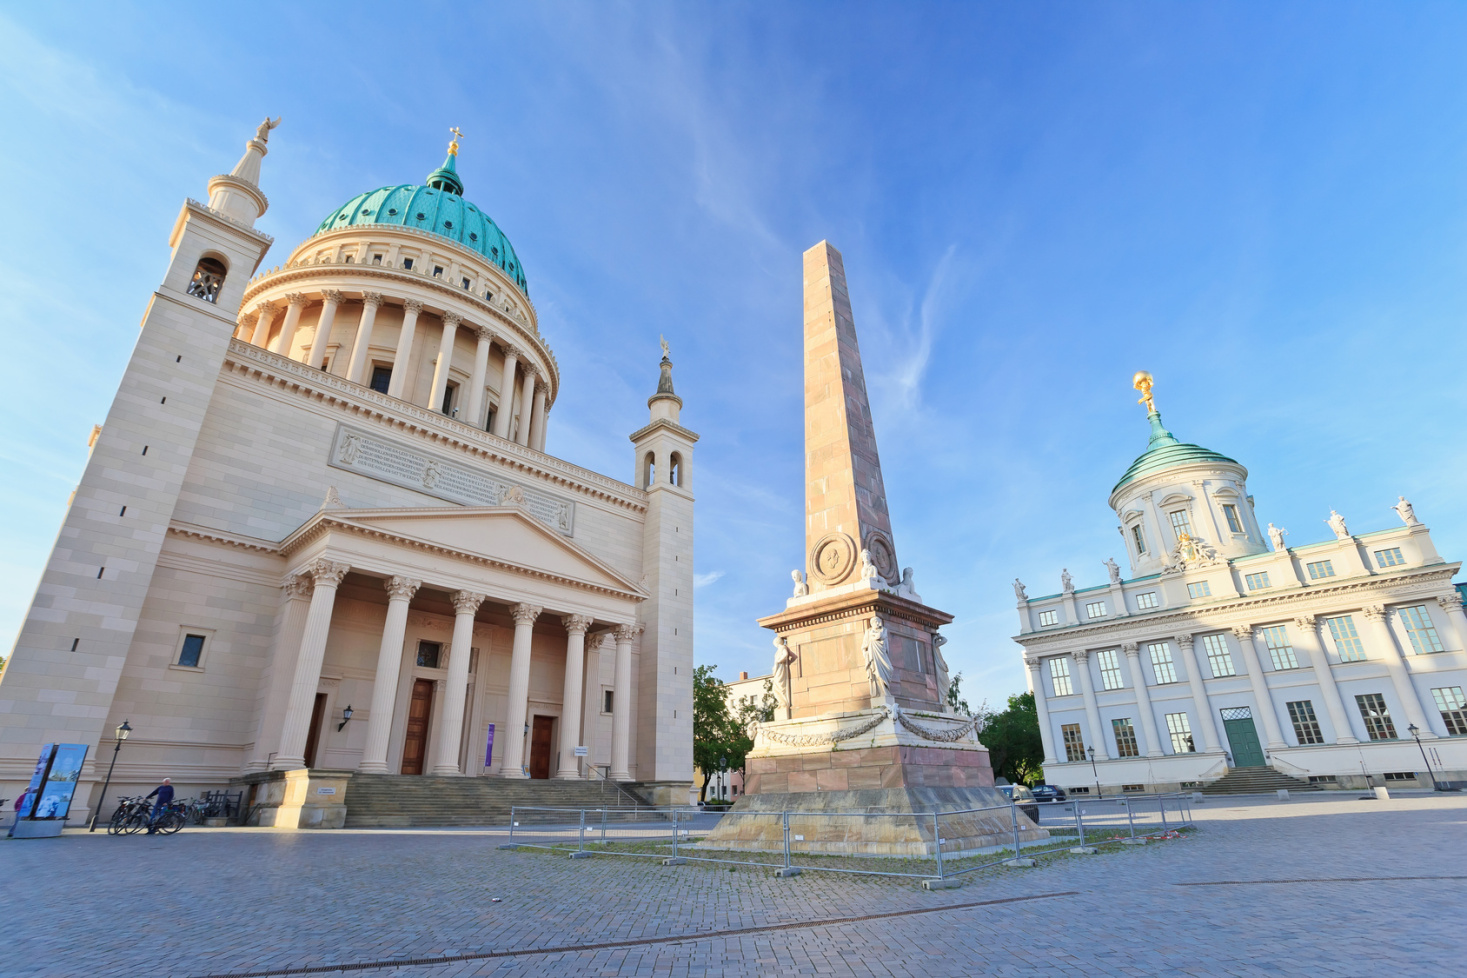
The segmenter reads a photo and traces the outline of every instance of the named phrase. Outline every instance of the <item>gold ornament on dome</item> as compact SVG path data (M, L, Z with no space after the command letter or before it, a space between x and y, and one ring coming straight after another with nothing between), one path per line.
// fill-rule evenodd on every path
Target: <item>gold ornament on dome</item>
M1153 376L1148 372L1143 370L1136 373L1133 378L1133 388L1142 392L1142 396L1137 402L1146 406L1148 413L1154 413L1156 409L1154 404L1152 391L1153 385Z
M450 143L448 149L449 154L456 156L459 152L459 141L463 136L459 127L450 127L450 133L455 137Z

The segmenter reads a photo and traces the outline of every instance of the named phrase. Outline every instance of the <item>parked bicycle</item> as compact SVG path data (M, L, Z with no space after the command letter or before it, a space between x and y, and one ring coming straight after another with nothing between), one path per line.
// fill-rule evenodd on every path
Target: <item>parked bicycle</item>
M145 796L123 797L108 826L108 833L113 835L132 834L151 828L155 833L172 834L180 830L188 820L188 806L183 802L172 802L154 818L152 814L152 803Z

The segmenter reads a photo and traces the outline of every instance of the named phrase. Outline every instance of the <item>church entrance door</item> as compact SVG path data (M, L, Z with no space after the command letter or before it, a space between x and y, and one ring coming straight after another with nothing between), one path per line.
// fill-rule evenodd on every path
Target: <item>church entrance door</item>
M419 775L423 773L434 689L433 680L415 679L413 686L406 728L401 773L405 775Z
M1248 708L1233 708L1222 710L1224 725L1233 756L1234 767L1251 767L1264 766L1266 762L1262 748Z
M537 715L533 719L529 771L531 779L546 779L550 778L551 745L554 717Z
M304 756L306 768L312 768L316 766L316 757L328 699L327 694L318 692L315 697Z

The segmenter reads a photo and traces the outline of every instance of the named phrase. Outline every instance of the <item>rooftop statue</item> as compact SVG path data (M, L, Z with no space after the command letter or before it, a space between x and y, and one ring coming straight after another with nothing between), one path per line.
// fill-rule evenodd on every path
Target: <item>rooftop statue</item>
M1282 552L1285 548L1283 537L1289 532L1285 529L1279 528L1270 522L1267 529L1273 548L1274 552Z
M1027 592L1025 587L1019 579L1015 578L1013 585L1017 601L1024 602L1028 600Z
M1107 569L1111 584L1121 584L1121 576L1119 567L1114 558L1110 558L1103 562Z
M280 125L281 121L281 116L272 121L267 116L263 122L257 128L256 139L262 142L268 143L269 132Z
M1149 414L1156 411L1153 398L1152 390L1154 383L1152 375L1146 371L1138 371L1133 378L1133 388L1143 393L1138 403L1145 405Z
M1412 504L1403 496L1398 496L1399 502L1393 508L1398 514L1406 526L1411 526L1420 525L1421 521L1415 516Z
M1332 508L1330 517L1325 520L1335 534L1336 538L1340 540L1349 540L1350 536L1344 517Z
M809 589L803 574L800 570L796 569L791 571L791 577L794 583L793 597L803 597L808 595Z
M1066 568L1064 568L1061 575L1062 589L1063 593L1070 593L1074 591L1072 577Z

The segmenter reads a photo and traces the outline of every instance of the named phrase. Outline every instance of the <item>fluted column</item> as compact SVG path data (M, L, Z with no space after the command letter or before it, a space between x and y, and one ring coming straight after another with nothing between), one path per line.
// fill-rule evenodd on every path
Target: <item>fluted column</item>
M286 357L290 357L295 333L304 307L308 301L307 296L301 293L287 293L285 297L288 303L280 334L275 347L274 352Z
M1389 671L1393 685L1406 713L1408 722L1417 725L1421 739L1435 739L1438 734L1427 717L1411 677L1404 653L1388 620L1389 611L1381 604L1364 608L1364 614L1369 628L1374 634L1374 644L1381 648L1383 660ZM1405 732L1397 722L1397 734L1404 738Z
M268 686L257 723L252 757L243 769L248 772L267 770L271 755L278 752L283 719L294 680L294 673L308 612L313 585L309 575L294 575L283 584L285 604L273 646L268 669Z
M1126 642L1121 646L1127 658L1135 689L1138 709L1143 729L1143 733L1147 740L1145 754L1149 757L1159 757L1164 754L1159 739L1145 674L1140 659L1138 642Z
M586 632L595 619L584 615L568 615L561 618L568 635L562 705L560 739L560 758L556 777L560 779L576 779L580 777L578 760L573 749L580 744L580 726L584 669L584 642Z
M545 416L545 405L548 386L542 381L537 380L534 386L534 392L528 446L540 451L543 445Z
M367 383L366 372L371 336L377 312L383 300L382 294L366 291L363 295L363 307L356 334L347 376L348 381L364 385Z
M324 302L307 359L307 365L320 369L323 364L327 346L337 310L345 296L338 290L328 290L323 293Z
M275 770L287 770L305 767L304 753L337 591L342 580L350 569L349 565L320 558L306 570L313 577L314 586L281 733L280 750L271 766Z
M1284 739L1280 723L1262 667L1253 628L1247 624L1233 627L1233 633L1238 641L1255 699L1264 725L1268 750L1282 749L1288 746Z
M277 308L272 302L261 302L256 309L258 317L251 340L252 344L263 348L268 340L270 330L273 324L274 314Z
M440 344L440 348L435 367L429 405L430 410L441 411L449 379L453 349L460 317L452 313L444 313L442 317L443 329Z
M1101 723L1097 700L1088 664L1090 653L1087 649L1071 653L1076 665L1075 674L1081 688L1090 735L1089 746L1095 748L1094 760L1109 760L1107 743Z
M483 406L488 360L494 335L492 331L485 327L472 327L477 339L477 343L469 387L469 395L463 420L477 428L483 424Z
M410 601L421 585L420 581L395 575L384 583L389 597L387 613L379 650L364 750L358 770L364 773L388 774L387 755Z
M1193 636L1189 634L1180 634L1174 637L1184 657L1190 687L1205 751L1210 753L1222 751L1215 718L1205 688L1200 661L1195 649Z
M533 397L538 374L533 366L527 365L521 387L521 400L520 421L515 436L515 442L523 446L528 446L533 408Z
M1454 589L1442 595L1436 599L1457 637L1457 649L1467 651L1467 614L1464 614L1462 595Z
M443 701L436 739L436 761L430 773L436 775L460 775L459 759L475 613L486 597L482 594L466 591L458 591L451 596L455 609L455 620Z
M528 699L533 626L542 609L529 604L517 604L510 610L515 623L507 701L507 716L504 734L505 748L500 773L501 777L523 779L527 777L524 767L525 728L528 720Z
M389 396L405 399L406 386L409 379L409 365L418 317L422 309L422 303L414 299L409 299L404 301L404 315L393 363L388 392Z
M233 338L249 341L253 335L259 318L257 312L250 312L244 314L237 323L233 334Z
M619 625L615 631L616 646L614 668L613 718L610 778L617 781L630 781L629 756L631 688L631 645L633 638L642 631L639 625Z
M492 432L496 436L508 438L514 407L513 400L516 369L520 353L515 347L506 345L504 363L501 380L498 407Z
M1054 748L1053 733L1050 727L1050 716L1047 704L1047 692L1043 684L1042 659L1036 656L1024 658L1029 673L1031 689L1034 696L1041 737L1045 765L1059 763Z
M538 451L545 452L546 433L548 428L548 418L549 408L547 405L543 410L538 432L538 436L534 441L533 447Z
M1310 613L1295 617L1295 624L1301 638L1305 640L1302 644L1303 650L1309 659L1318 679L1325 702L1326 710L1334 727L1337 743L1352 744L1360 742L1353 734L1351 722L1333 673L1330 661L1320 634L1317 618Z

